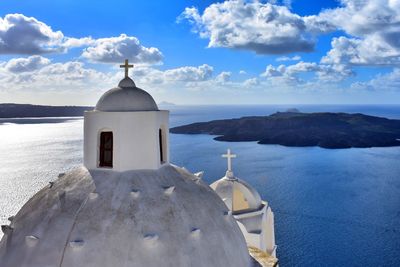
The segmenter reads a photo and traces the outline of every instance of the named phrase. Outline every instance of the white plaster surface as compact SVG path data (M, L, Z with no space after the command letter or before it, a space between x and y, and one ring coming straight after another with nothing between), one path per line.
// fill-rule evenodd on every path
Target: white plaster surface
M240 227L248 245L259 249L266 252L272 256L276 257L276 248L274 226L274 215L271 209L266 202L263 202L263 207L258 210L245 212L240 214L234 215L234 217L237 221Z
M122 172L99 170L88 170L82 167L67 173L54 182L53 187L46 186L27 202L11 222L12 233L4 236L0 243L0 257L1 267L29 267L62 266L66 267L87 266L205 266L250 266L250 259L244 238L235 220L225 215L228 209L210 187L185 170L170 165L166 165L158 170L137 170ZM165 187L176 187L169 195L164 194ZM131 192L141 192L133 198ZM97 193L96 198L90 193Z
M224 202L229 209L232 209L232 198L234 190L239 190L243 195L249 204L249 208L246 210L236 211L238 212L233 211L233 215L239 225L248 245L259 249L266 252L275 257L276 257L276 250L274 226L274 215L267 202L261 200L259 193L251 186L242 180L235 177L229 178L226 176L210 185Z
M164 162L169 163L169 111L146 111L124 112L111 112L89 111L84 113L84 165L89 169L97 169L99 162L99 151L100 135L101 131L113 131L113 170L122 171L140 169L158 169L162 164L160 161L159 136L159 129L162 129L163 135L163 142Z
M248 203L250 210L254 210L259 209L262 205L262 201L260 196L258 192L246 182L236 177L232 178L226 176L211 184L211 188L215 190L215 191L224 201L228 208L232 208L232 199L233 191L236 190L241 191Z
M98 101L95 110L102 111L112 112L131 111L157 111L158 109L157 105L151 95L142 89L138 88L133 81L128 76L119 82L118 87L111 89L104 93Z

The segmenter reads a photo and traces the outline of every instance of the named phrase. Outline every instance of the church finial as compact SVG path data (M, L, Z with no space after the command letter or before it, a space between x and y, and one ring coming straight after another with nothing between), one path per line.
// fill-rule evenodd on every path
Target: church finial
M227 158L227 166L228 168L226 172L226 177L232 179L234 178L232 168L232 158L236 158L236 154L231 154L231 150L229 149L228 149L226 154L223 154L222 157Z
M132 63L131 66L128 62L128 59L125 59L125 63L122 65L120 65L120 68L125 68L125 78L129 77L129 68L133 68L134 66Z

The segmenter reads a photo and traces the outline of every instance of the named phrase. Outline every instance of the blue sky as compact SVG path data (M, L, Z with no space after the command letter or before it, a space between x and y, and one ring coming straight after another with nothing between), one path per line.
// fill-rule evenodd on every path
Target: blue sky
M182 104L268 104L297 103L382 104L399 103L400 95L400 0L394 0L288 1L247 1L241 0L219 1L70 1L69 0L1 1L0 9L0 102L8 102L64 105L93 105L104 91L116 85L124 73L117 68L125 57L136 65L131 75L138 86L150 92L158 102L167 101Z

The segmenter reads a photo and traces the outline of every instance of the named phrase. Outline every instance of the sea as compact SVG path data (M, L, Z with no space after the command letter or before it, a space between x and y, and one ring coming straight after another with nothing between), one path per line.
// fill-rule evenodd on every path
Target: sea
M229 148L238 156L233 161L233 170L236 176L250 183L271 206L275 215L275 227L277 250L280 266L400 266L400 147L335 149L325 149L317 147L286 147L278 145L260 145L255 142L221 142L213 140L213 136L170 134L170 161L193 172L204 171L204 180L209 183L221 178L226 170L226 160L220 156ZM83 127L83 118L16 118L12 119L0 119L0 224L8 224L7 218L15 214L34 193L56 179L57 175L82 165ZM234 106L170 106L170 127L196 122L256 115L267 115L295 107L302 112L338 112L361 113L400 120L400 105L238 105Z

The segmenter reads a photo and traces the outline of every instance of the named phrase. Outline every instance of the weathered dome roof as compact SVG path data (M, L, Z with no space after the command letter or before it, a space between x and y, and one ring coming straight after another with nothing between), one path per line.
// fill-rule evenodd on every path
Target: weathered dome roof
M136 86L133 80L126 76L124 79L120 81L118 87L109 90L103 94L97 103L95 109L99 111L113 112L128 111L158 111L158 107L156 103L151 95L145 91L137 87Z
M246 182L235 177L229 178L225 176L219 180L214 182L211 187L220 197L225 203L227 207L233 211L233 212L250 211L258 210L262 205L262 200L258 192Z
M41 190L26 203L12 221L10 233L6 234L0 242L1 267L28 266L32 267L47 266L60 266L64 267L81 266L146 266L150 267L169 266L234 266L241 267L250 266L250 259L245 240L236 222L224 204L211 188L189 172L171 165L166 165L157 170L135 170L123 172L115 172L108 170L88 170L82 167L66 174L49 186Z

